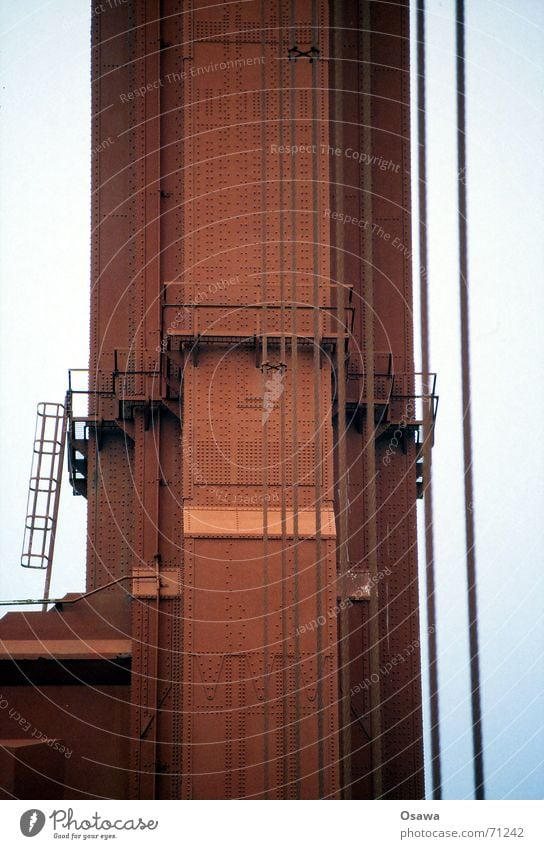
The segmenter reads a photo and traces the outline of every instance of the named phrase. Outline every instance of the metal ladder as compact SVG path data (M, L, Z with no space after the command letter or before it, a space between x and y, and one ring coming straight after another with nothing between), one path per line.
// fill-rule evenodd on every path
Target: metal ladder
M25 568L41 569L46 571L43 610L47 610L47 601L49 594L60 494L62 469L66 437L66 415L65 408L62 404L43 402L37 406L37 416L30 477L21 564Z

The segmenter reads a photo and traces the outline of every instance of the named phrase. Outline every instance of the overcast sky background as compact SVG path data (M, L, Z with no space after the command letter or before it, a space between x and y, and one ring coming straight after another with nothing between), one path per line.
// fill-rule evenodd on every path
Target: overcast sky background
M489 798L542 798L544 789L544 452L541 428L544 417L544 396L542 391L544 282L544 4L539 0L467 0L468 162L470 280L477 551L487 794ZM69 367L86 367L88 358L90 155L89 4L81 0L21 0L1 6L0 213L0 396L3 414L0 420L0 595L1 599L42 597L44 574L19 567L37 401L63 401ZM437 580L444 798L471 798L472 783L464 541L458 327L455 113L455 36L453 0L427 0L429 276L431 290L432 368L438 372L440 401L434 456ZM72 496L65 476L51 595L84 589L86 501Z

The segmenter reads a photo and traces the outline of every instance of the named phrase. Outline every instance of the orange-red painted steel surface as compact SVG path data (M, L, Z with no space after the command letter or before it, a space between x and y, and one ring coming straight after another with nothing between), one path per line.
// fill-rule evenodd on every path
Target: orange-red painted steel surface
M88 498L87 596L38 615L11 614L0 623L8 680L5 697L44 735L40 750L0 712L8 771L3 773L4 792L19 797L208 798L418 798L423 794L416 535L416 379L413 373L411 293L409 61L408 4L283 0L222 3L131 0L93 16L93 169L91 339L88 415L77 420L69 392L69 454L73 487ZM27 641L48 639L41 661Z

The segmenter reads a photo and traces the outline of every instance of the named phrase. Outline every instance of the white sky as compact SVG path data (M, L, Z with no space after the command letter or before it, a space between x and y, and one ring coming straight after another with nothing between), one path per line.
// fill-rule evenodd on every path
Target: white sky
M470 291L473 365L476 515L487 790L490 798L542 798L544 787L544 589L544 451L539 427L544 418L544 401L540 386L543 359L544 271L544 116L543 109L544 5L538 0L511 0L507 4L483 0L467 0ZM19 567L36 405L41 400L63 401L69 367L87 367L88 348L90 125L88 6L87 0L19 0L1 7L0 262L0 393L3 415L0 421L1 598L42 597L44 574ZM472 795L462 504L461 415L459 378L456 201L454 0L428 0L428 147L432 368L439 373L440 404L434 455L441 703L445 797L462 798ZM72 497L65 477L51 595L84 589L86 501Z

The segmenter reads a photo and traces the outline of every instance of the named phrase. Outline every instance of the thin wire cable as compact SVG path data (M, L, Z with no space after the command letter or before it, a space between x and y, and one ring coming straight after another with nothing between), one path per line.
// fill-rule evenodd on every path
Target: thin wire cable
M264 607L263 628L264 649L263 654L264 690L264 799L271 799L271 790L277 790L270 787L271 756L270 729L270 632L269 587L270 579L269 512L268 508L269 488L269 441L268 418L263 420L263 470L262 474L263 508L263 603ZM266 399L266 383L268 368L268 337L267 286L266 213L267 206L266 141L266 128L265 121L261 120L261 144L263 152L261 158L261 202L262 220L261 229L262 251L261 309L262 321L262 397ZM266 115L266 70L263 63L261 70L261 84L260 99L261 119ZM260 0L261 30L264 34L266 28L265 1Z
M351 751L352 747L351 724L350 643L350 609L347 572L349 556L348 545L346 447L346 354L344 336L345 308L344 287L344 263L343 244L344 228L338 219L335 228L336 268L336 329L338 334L336 348L337 410L338 503L337 547L340 596L344 606L339 612L340 638L340 655L342 758L342 791L344 799L352 799ZM341 0L336 0L332 7L334 14L334 42L336 61L334 68L334 90L335 146L344 150L342 122L344 102L341 93L343 89L343 72L341 59L343 52L342 12L343 6ZM335 163L334 179L335 183L336 207L344 184L343 164L341 156Z
M291 286L291 330L292 400L291 454L292 460L293 547L294 622L295 644L295 713L296 717L294 742L296 755L296 798L300 798L302 789L301 772L302 750L302 663L300 631L300 566L299 547L300 543L299 530L299 462L297 389L298 385L297 283L297 190L296 157L291 157L290 172L291 238L290 246ZM289 141L293 150L297 139L297 119L296 62L290 62L289 97ZM289 11L289 43L294 45L296 26L295 0L291 0Z
M465 66L465 13L464 0L456 0L457 72L457 121L459 268L461 353L462 381L464 474L465 521L469 644L474 782L476 799L485 799L482 728L476 570L473 480L471 408L470 351L468 279L467 200L466 182L467 172L466 145L466 89Z
M426 604L427 612L429 696L430 707L432 784L433 800L442 798L437 651L437 640L433 509L432 492L432 460L433 398L429 397L423 399L423 449L425 548L426 572ZM428 384L423 390L424 395L430 395L429 304L428 280L426 140L426 116L425 17L425 1L421 0L417 10L417 38L418 172L420 275L420 303L421 349L423 380Z
M317 217L318 213L318 166L317 159L318 139L317 124L318 120L317 75L317 62L311 62L311 115L312 163L311 168L313 223L313 338L314 412L314 475L316 561L316 610L318 623L323 613L323 573L323 552L327 550L322 541L323 455L321 435L322 419L321 404L322 382L321 364L322 354L321 325L319 312L320 294L319 234ZM317 631L316 659L317 663L317 697L316 701L318 746L318 776L319 798L324 798L325 780L324 734L324 646L324 639L321 626ZM312 0L312 44L317 46L318 40L317 9L315 0Z
M377 506L376 473L375 421L374 338L374 290L372 236L370 228L363 230L364 284L363 297L366 320L365 333L365 379L366 412L363 433L363 460L366 477L364 490L365 496L365 524L367 528L368 561L370 589L368 631L369 641L369 661L372 685L370 689L370 722L373 798L382 798L383 790L382 712L380 672L381 652L380 629L380 607L377 559ZM372 133L371 100L372 84L370 70L372 66L370 4L364 3L362 9L361 52L366 61L363 67L362 103L363 121L363 149L370 154L372 150ZM372 222L372 180L370 172L365 184L363 196L363 220Z
M281 511L281 606L282 636L282 678L283 700L283 745L284 749L283 770L283 779L286 795L289 799L297 793L298 781L297 758L289 744L289 735L291 731L289 702L292 695L290 691L290 659L293 653L292 637L290 632L288 604L291 586L290 565L291 558L288 554L287 525L287 490L288 486L287 465L287 430L285 386L287 378L285 294L285 247L284 214L285 205L284 190L285 185L284 156L279 156L279 222L280 238L279 242L280 358L279 374L281 379L279 456ZM285 116L284 112L285 76L285 63L280 63L279 126L280 144L284 143ZM284 43L283 34L280 28L280 43ZM292 781L293 774L295 778L294 785Z

